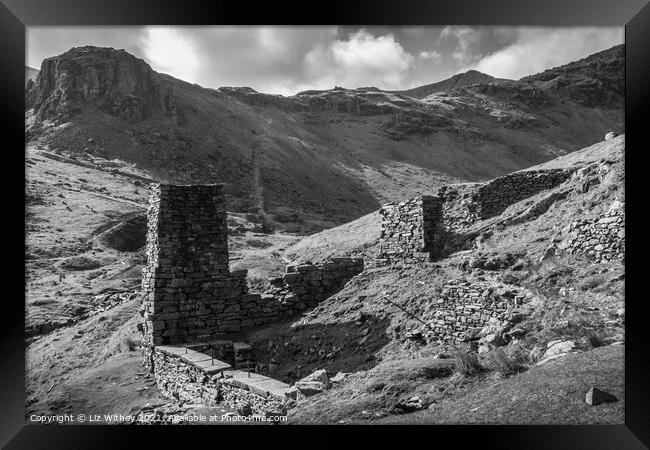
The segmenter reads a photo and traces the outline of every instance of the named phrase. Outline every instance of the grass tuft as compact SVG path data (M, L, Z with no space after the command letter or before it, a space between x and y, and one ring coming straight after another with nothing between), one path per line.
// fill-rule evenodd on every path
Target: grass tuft
M485 370L481 364L476 353L471 353L467 351L457 349L453 352L453 356L456 367L456 372L461 375L468 376L475 375Z
M129 350L127 351L133 351L138 347L138 343L130 336L126 336L122 339L122 343L124 347L125 348Z
M506 354L501 348L496 348L488 353L487 357L489 362L492 369L496 371L501 375L505 377L509 376L516 373L520 372L522 368L521 365L511 359Z

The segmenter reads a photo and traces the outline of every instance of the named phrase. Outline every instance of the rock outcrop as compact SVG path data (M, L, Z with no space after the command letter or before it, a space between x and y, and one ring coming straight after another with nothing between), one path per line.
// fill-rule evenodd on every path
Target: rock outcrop
M178 116L178 111L172 85L166 82L144 61L135 57L123 50L116 50L111 48L79 47L57 56L44 60L35 82L27 91L27 108L33 107L39 120L52 120L59 123L82 111L84 107L90 105L108 113L132 121L141 121L155 111L171 116Z

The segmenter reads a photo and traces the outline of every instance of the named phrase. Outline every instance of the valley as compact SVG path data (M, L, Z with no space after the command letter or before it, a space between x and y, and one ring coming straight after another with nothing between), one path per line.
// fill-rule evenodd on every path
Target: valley
M150 183L207 184L225 182L230 270L247 269L249 291L271 295L275 278L285 275L286 267L345 257L364 258L365 269L327 299L288 320L244 331L236 337L249 344L259 372L291 385L323 368L328 376L327 389L296 401L288 411L289 423L623 423L624 273L623 259L600 260L572 248L573 222L596 223L602 216L624 209L623 49L621 45L567 65L519 80L501 80L474 71L409 91L384 91L374 88L305 91L289 97L261 94L249 88L202 88L153 71L145 62L119 50L83 46L45 61L37 77L26 80L26 369L26 415L86 411L103 414L154 411L161 413L201 411L233 412L235 408L182 402L165 397L141 365L140 309ZM570 179L512 204L495 216L482 218L467 228L468 244L423 265L407 263L381 264L382 205L424 195L436 196L442 186L491 180L513 172L569 168ZM459 342L440 342L430 333L442 298L466 285L502 297L521 292L526 301L508 313L519 317L510 328L487 325ZM592 408L585 403L583 394L596 385L617 396L619 401Z

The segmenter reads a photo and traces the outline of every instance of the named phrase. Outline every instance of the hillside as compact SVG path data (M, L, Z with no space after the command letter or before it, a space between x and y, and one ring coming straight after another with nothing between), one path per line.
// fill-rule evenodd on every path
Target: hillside
M147 63L121 50L84 46L45 60L34 83L26 86L26 125L28 142L65 155L98 157L125 161L152 178L187 183L226 182L230 211L254 213L268 228L308 234L352 220L377 209L381 203L427 193L450 182L484 180L552 159L600 141L605 130L623 132L622 86L624 57L620 46L554 70L553 74L519 81L497 80L474 71L410 91L390 93L369 88L302 92L290 97L264 94L248 88L204 88L153 71ZM604 67L606 75L594 75L598 67Z
M623 423L623 402L591 409L584 402L584 392L596 385L622 398L623 348L612 345L624 340L624 265L619 261L599 264L582 255L547 251L568 237L572 220L598 219L624 201L624 136L619 137L555 160L551 166L575 167L577 175L559 186L512 205L498 217L478 223L484 234L469 248L422 267L399 265L369 268L346 285L343 290L288 327L251 336L251 340L259 339L260 351L271 340L282 362L275 374L291 381L322 367L333 375L340 371L352 373L323 394L307 399L289 414L296 423L576 423ZM515 310L519 317L511 336L485 350L480 340L476 372L458 370L458 364L467 347L442 345L428 337L437 316L437 299L458 282L500 289L525 289L528 300ZM355 254L371 259L376 255L373 216L367 216L354 227L339 230L354 245L339 245L336 255ZM337 232L336 228L307 238L308 246L300 242L286 250L289 255L300 252L305 259L316 259ZM550 362L543 361L545 352L555 342L573 342L573 351ZM553 197L555 201L520 223L502 220L519 215ZM315 354L308 348L325 349ZM552 197L562 191L566 196ZM516 404L506 400L517 397Z
M537 168L574 167L576 175L558 186L511 205L502 214L475 224L483 234L467 249L422 266L374 266L379 226L376 212L349 223L305 238L279 233L261 233L263 225L242 214L229 214L231 265L252 269L251 285L263 289L260 280L279 275L286 262L352 254L366 257L368 267L336 294L293 320L246 333L239 338L253 345L255 360L263 365L275 360L272 377L291 383L319 368L330 374L345 372L329 390L299 402L289 413L290 423L489 423L498 422L555 423L622 423L624 407L622 385L625 311L623 293L625 269L621 261L596 262L582 256L547 250L566 239L572 221L597 218L624 201L624 135L547 162ZM29 147L27 163L32 182L28 186L30 238L28 245L28 324L45 323L46 318L62 316L73 319L35 333L27 348L27 412L45 413L88 411L110 413L119 405L136 412L151 407L181 409L181 405L161 396L154 383L141 372L139 349L137 285L143 261L137 238L132 245L124 237L137 237L142 224L133 219L144 207L141 173L128 163L100 158L69 160L43 149ZM436 320L437 298L458 284L479 285L498 296L524 292L525 302L510 314L517 316L516 328L493 331L504 339L488 346L480 339L476 367L463 369L459 362L468 358L470 342L455 346L431 340L428 327ZM591 408L584 403L584 393L594 385L616 395L620 401ZM558 342L571 344L571 351L545 362L546 353ZM516 395L520 402L505 401Z

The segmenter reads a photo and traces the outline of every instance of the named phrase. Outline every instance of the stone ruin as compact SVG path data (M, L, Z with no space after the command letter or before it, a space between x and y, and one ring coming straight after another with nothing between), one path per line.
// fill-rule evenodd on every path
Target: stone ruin
M333 258L319 265L311 263L288 267L285 275L272 281L275 291L271 294L249 293L245 270L230 271L229 264L227 216L222 185L177 185L155 184L151 187L147 219L147 266L143 269L142 288L143 303L141 311L145 366L153 373L162 392L170 397L213 404L223 401L233 406L249 404L254 412L279 412L294 392L287 384L258 374L249 373L252 362L251 348L245 342L237 342L243 331L266 324L282 321L318 303L343 288L347 281L363 270L363 259Z
M384 205L381 209L380 257L390 261L399 260L415 262L420 261L428 261L434 257L443 238L442 222L443 218L442 211L442 201L439 197L427 196L421 196L408 201Z
M559 248L565 250L572 255L578 253L586 255L590 259L599 262L605 262L624 259L625 251L625 202L616 200L610 206L609 210L600 217L589 220L582 219L572 222L569 227L569 233L566 239L560 244Z
M285 320L317 304L342 289L347 282L365 268L363 258L333 258L320 264L289 266L284 276L271 280L272 289L265 294L249 293L245 270L229 271L227 218L222 185L179 186L175 185L152 185L148 210L147 261L142 280L144 353L145 364L154 375L161 391L167 396L210 405L223 402L235 407L248 404L254 413L279 414L286 410L288 403L298 398L298 391L284 383L250 371L253 356L249 345L237 341L244 330ZM470 183L445 186L434 196L420 196L407 201L386 204L380 209L381 221L380 249L378 263L395 261L417 263L435 260L455 245L453 239L477 222L500 214L510 205L562 183L573 174L572 168L516 172L485 183ZM495 288L492 284L459 279L447 282L437 303L430 334L441 342L463 342L487 325L494 326L510 323L510 310L532 294L515 286ZM621 257L624 250L624 203L614 205L607 215L597 220L572 224L567 247L570 253L582 251L601 261Z
M240 309L249 302L244 271L230 272L225 207L221 185L189 186L157 185L152 188L148 212L147 251L147 266L144 270L142 285L144 308L144 331L150 345L176 344L237 330L241 327Z
M570 178L575 169L550 169L546 170L532 170L516 172L497 178L485 183L467 183L442 186L435 196L422 196L406 201L384 204L380 210L381 222L380 247L380 259L387 262L400 261L404 262L433 261L441 256L446 252L458 250L458 236L462 237L464 232L475 223L499 215L509 206L542 191L554 188Z
M419 196L407 201L389 203L380 208L381 223L379 263L393 263L408 264L434 261L448 252L464 249L462 237L475 236L467 230L480 221L500 215L509 206L543 191L558 186L570 178L577 170L571 168L567 169L532 170L516 172L484 183L467 183L443 186L435 196ZM490 338L509 339L509 334L497 333L481 336L485 329L493 329L501 332L510 330L517 319L516 308L532 296L532 292L520 287L478 279L471 280L462 277L447 282L435 302L435 311L430 319L430 325L427 335L436 340L448 343L473 342L489 342ZM592 220L579 220L570 224L570 232L561 247L569 253L581 253L593 260L603 262L624 258L624 201L615 201L603 216Z

